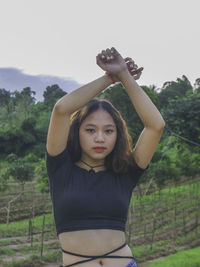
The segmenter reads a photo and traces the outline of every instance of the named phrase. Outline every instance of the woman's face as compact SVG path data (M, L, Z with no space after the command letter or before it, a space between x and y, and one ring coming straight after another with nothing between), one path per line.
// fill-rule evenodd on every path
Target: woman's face
M111 153L115 145L117 137L117 129L113 119L111 115L106 111L102 109L99 109L88 116L82 123L79 131L80 145L82 149L82 155L81 159L86 161L88 163L103 163L106 156Z

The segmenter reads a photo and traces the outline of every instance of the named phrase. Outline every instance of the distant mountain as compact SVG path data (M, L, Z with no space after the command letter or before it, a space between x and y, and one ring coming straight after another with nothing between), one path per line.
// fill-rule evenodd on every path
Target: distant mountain
M43 93L48 85L49 86L50 86L54 84L58 84L61 89L69 93L75 89L79 88L82 85L75 81L70 78L66 78L48 75L32 75L23 73L23 71L16 68L0 68L0 88L3 89L3 88L12 92L16 90L20 91L24 88L26 87L30 87L32 91L35 91L36 93L35 97L37 101L43 101Z

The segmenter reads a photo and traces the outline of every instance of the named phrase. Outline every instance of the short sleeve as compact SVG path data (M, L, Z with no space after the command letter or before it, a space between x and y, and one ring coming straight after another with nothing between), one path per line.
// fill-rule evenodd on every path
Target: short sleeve
M129 166L128 173L128 175L131 180L133 188L137 185L140 179L140 178L143 174L149 167L149 165L144 169L140 167L135 163L135 165L133 166Z
M61 165L65 163L66 164L71 164L71 158L69 154L68 147L66 147L61 153L55 156L50 155L47 150L46 148L46 151L45 156L46 162L47 174L50 175L54 173Z

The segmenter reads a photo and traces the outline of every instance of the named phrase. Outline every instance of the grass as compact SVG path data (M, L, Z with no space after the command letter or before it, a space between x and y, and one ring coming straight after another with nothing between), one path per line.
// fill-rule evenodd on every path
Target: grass
M132 200L134 200L133 220L131 223L133 230L129 234L129 222L126 234L126 240L131 234L131 241L129 245L135 258L139 262L153 259L173 253L185 248L194 247L200 243L196 242L200 239L200 231L199 226L193 229L192 228L195 223L195 216L199 216L199 210L197 204L200 194L200 182L197 182L193 185L182 185L168 189L167 188L157 192L141 197L139 195L133 194L130 207L132 207ZM35 216L32 221L33 227L33 246L25 244L30 242L29 229L29 219L10 222L8 227L8 231L5 223L0 223L0 248L0 266L5 267L16 267L21 266L25 267L38 266L42 266L44 262L55 262L61 259L61 254L59 242L49 243L44 243L44 256L40 259L41 239L41 235L43 216ZM45 227L44 240L52 240L57 239L54 221L52 213L45 215ZM33 256L26 259L3 263L3 256L12 256L14 259L17 252L28 257L30 253ZM151 247L151 245L154 216L156 220L155 236ZM16 249L4 248L10 244L22 244ZM27 208L27 202L22 199L19 205L22 209ZM183 228L183 217L186 223L186 233ZM144 226L146 223L146 236L144 236ZM32 211L28 210L30 214L29 217L32 217ZM25 197L34 198L34 195L27 196ZM175 210L177 215L175 220L174 218ZM175 231L176 236L174 241L173 236ZM18 205L14 206L18 211ZM189 266L200 266L198 265L186 265ZM171 267L179 265L168 265ZM169 266L167 265L157 265L160 266ZM9 238L4 240L1 238ZM194 254L193 258L197 258ZM176 193L176 199L174 197ZM176 200L176 206L174 204Z
M151 244L145 244L137 245L131 244L129 245L134 256L138 262L143 262L147 260L158 258L161 256L166 256L172 253L176 253L178 251L185 249L185 246L188 247L191 245L195 246L199 244L199 241L195 243L195 241L198 237L200 240L200 232L197 237L196 235L195 237L195 233L192 232L190 233L184 237L178 237L175 242L171 239L161 240L155 241L153 242L153 246L151 248Z
M56 262L60 261L61 263L62 257L60 252L54 252L52 253L47 253L41 258L40 256L36 254L32 254L32 255L25 259L18 260L14 260L10 262L8 262L2 263L1 267L40 267L47 263Z
M175 254L169 256L163 259L155 260L153 261L149 264L144 267L200 267L200 247L199 247L191 249L182 251L181 251Z
M1 238L13 236L13 235L15 236L28 235L29 229L29 219L25 219L21 221L13 222L9 223L8 228L8 232L6 224L0 224L0 236ZM43 219L43 216L34 217L34 221L33 219L32 222L34 228L34 231L41 231ZM53 215L51 214L46 214L45 217L45 228L48 229L52 229L53 223Z
M0 247L0 253L1 257L3 255L9 255L7 256L11 255L14 255L15 253L12 249L5 247Z

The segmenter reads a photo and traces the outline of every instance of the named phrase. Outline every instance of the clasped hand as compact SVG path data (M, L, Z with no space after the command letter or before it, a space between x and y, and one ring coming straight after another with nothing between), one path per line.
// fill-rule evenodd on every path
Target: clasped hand
M132 75L135 80L139 79L142 73L143 68L138 68L138 67L133 60L129 57L123 58L117 50L113 47L110 49L102 50L102 52L97 55L96 60L97 65L105 71L107 71L113 75L115 80L116 81L120 81L119 75L127 71Z

